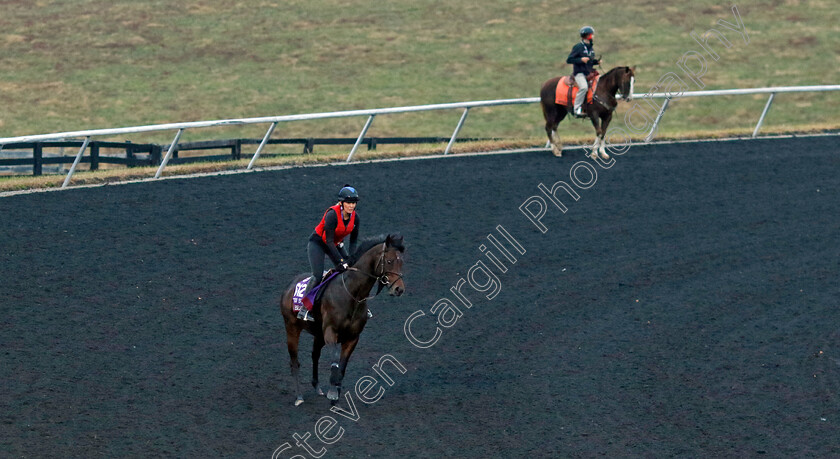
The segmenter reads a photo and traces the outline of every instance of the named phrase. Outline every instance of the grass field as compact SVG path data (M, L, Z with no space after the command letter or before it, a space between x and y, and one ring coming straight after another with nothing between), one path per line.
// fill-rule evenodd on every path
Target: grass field
M721 20L735 22L730 3L706 0L675 6L644 0L585 2L426 0L375 2L335 0L225 2L221 0L178 2L169 0L135 1L69 0L58 2L3 1L0 19L0 61L5 71L0 74L0 137L154 123L274 115L488 99L535 96L543 80L571 71L564 59L585 22L596 27L596 50L605 57L606 66L637 65L636 93L646 92L665 72L681 72L675 62L688 50L702 51L688 33L702 33ZM750 40L748 44L735 32L726 32L732 48L716 47L721 59L709 62L705 77L706 89L779 85L836 84L840 59L840 10L829 0L737 3ZM661 135L676 135L697 130L747 129L755 123L766 98L746 96L675 101L663 122ZM840 127L840 93L779 95L765 124L770 128ZM472 113L461 135L479 137L536 138L542 135L541 115L536 105L477 110ZM450 112L378 117L368 135L449 135L460 113ZM289 123L278 128L276 136L356 136L365 119ZM261 137L265 127L188 131L183 140L239 136ZM591 128L583 123L568 123L562 128L572 135L588 133ZM172 133L139 136L136 140L169 142Z

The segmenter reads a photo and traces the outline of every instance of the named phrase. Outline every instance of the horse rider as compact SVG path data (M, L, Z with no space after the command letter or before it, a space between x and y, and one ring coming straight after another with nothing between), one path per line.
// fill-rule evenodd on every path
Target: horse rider
M569 64L573 64L573 77L578 88L574 103L574 116L580 118L586 117L582 110L588 88L587 77L593 70L593 66L602 63L595 56L593 39L595 31L593 27L589 26L585 26L580 29L580 35L581 39L579 43L575 44L566 61Z
M348 262L350 257L345 248L343 240L350 235L350 254L354 251L358 237L360 223L359 218L355 211L359 197L358 193L355 188L346 185L338 192L338 203L332 206L326 210L321 220L310 237L307 248L309 260L312 272L312 276L305 290L304 297L317 285L322 281L325 259L328 255L335 265L337 271L344 272L349 268ZM300 309L298 318L307 321L314 321L311 311L305 306Z

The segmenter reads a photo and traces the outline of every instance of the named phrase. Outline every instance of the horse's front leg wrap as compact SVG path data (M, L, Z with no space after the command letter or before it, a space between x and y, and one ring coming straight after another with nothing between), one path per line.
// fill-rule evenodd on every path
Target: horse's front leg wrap
M331 365L330 383L335 386L339 386L341 381L340 363L341 351L341 347L339 343L334 343L329 345L329 349Z
M341 372L338 364L336 363L331 364L331 368L330 383L334 386L340 386L341 380Z

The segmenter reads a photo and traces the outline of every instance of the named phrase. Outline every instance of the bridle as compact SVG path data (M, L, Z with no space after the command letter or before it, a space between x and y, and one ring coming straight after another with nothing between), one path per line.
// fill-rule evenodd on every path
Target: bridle
M593 99L609 111L612 111L617 107L618 103L614 105L609 104L596 94L593 94ZM618 88L622 90L622 99L626 101L629 94L625 95L623 89L624 88Z
M346 285L344 275L341 276L343 286L348 295L354 300L357 305L364 301L371 299L378 295L384 287L390 286L393 282L389 279L389 275L394 275L398 277L397 282L403 277L402 273L384 270L384 256L387 251L387 247L384 247L380 255L379 260L375 266L373 274L365 272L357 268L353 267L348 268L348 271L355 271L371 278L377 279L378 288L376 293L370 296L365 297L361 299L357 299L349 290ZM380 264L383 269L382 274L378 275L374 274L379 270Z

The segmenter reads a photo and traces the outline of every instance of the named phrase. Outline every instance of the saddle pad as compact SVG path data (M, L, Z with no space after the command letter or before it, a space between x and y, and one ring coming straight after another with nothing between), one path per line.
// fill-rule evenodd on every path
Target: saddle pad
M567 76L562 78L559 80L556 88L555 103L560 105L573 106L575 96L577 95L578 89L572 78ZM600 76L599 76L595 78L595 80L590 82L586 98L586 103L592 103L592 97L597 86Z
M311 278L311 276L302 280L296 284L292 298L292 305L293 312L299 312L303 304L302 300L303 298L303 294Z
M339 274L336 270L327 276L320 284L316 286L304 297L303 294L311 278L311 276L302 280L296 284L292 299L293 307L292 306L293 312L299 312L304 303L308 304L310 311L315 303L317 303L316 299L327 284L335 277ZM325 275L330 271L325 271Z

